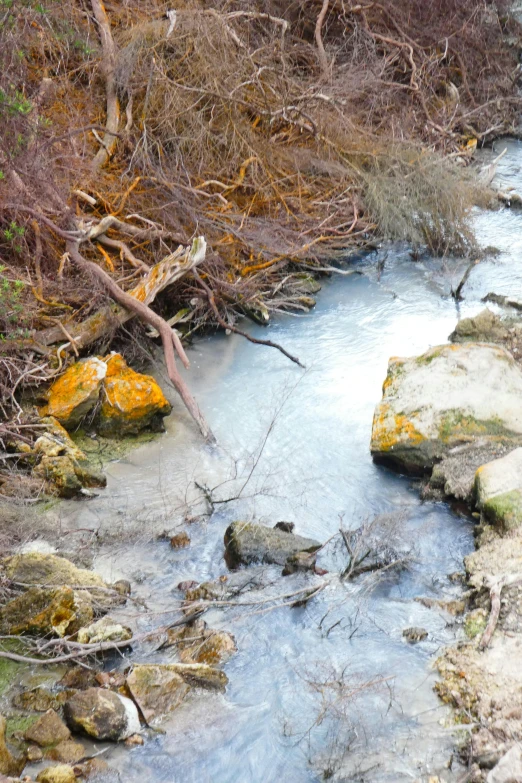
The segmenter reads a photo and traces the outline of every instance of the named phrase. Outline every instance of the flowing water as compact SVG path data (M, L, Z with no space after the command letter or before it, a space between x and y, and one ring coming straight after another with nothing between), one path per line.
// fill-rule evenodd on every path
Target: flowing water
M228 629L236 636L238 652L224 667L230 682L225 695L194 694L161 726L165 731L138 748L112 750L108 760L122 771L122 780L156 783L259 783L316 781L328 776L345 781L408 781L439 773L447 782L458 779L458 763L447 769L456 736L443 726L447 713L432 690L436 677L431 666L438 652L461 634L458 622L413 600L417 596L457 598L460 589L447 575L462 569L462 557L473 549L472 522L444 503L421 502L417 484L372 463L369 451L372 418L391 355L414 355L446 340L459 317L477 314L484 306L479 299L489 292L522 295L522 216L507 209L475 216L481 244L499 247L501 254L481 262L471 274L459 312L449 292L460 280L468 261L412 260L407 247L390 246L350 264L361 274L327 279L312 313L299 317L281 316L267 329L251 326L251 334L278 341L305 363L306 372L291 364L279 352L222 334L198 340L190 353L188 380L217 437L219 449L204 448L176 400L165 435L107 467L108 488L88 503L63 505L62 529L93 529L124 542L104 545L95 565L106 577L131 579L134 593L158 614L175 609L181 596L175 585L184 580L204 581L228 573L223 557L223 532L232 519L254 519L271 525L280 520L294 521L297 532L326 542L340 527L356 528L382 513L415 555L408 569L381 581L342 582L328 575L328 586L304 607L266 611L270 604L236 610L214 609L206 616L210 626ZM254 471L239 500L220 505L209 519L185 524L192 541L189 549L174 551L154 534L175 527L183 511L195 517L201 510L193 479L214 487L238 474L243 480L226 482L217 492L218 498L236 493L258 458ZM508 145L497 175L522 193L522 156L519 142L497 142L492 157ZM295 575L281 579L277 567L266 567L265 577L272 580L271 595L293 592L307 582L318 585L323 577ZM320 556L320 563L331 572L346 562L341 546L334 541ZM402 639L403 628L420 625L428 631L428 640L411 646ZM135 649L133 659L167 661L172 652L152 653ZM136 621L145 628L150 618Z

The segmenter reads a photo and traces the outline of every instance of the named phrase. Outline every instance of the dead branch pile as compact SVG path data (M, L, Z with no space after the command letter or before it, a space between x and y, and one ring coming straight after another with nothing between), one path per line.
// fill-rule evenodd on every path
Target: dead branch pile
M464 251L474 243L467 218L478 193L462 167L474 145L510 128L519 110L517 56L509 38L518 30L503 1L494 6L478 0L387 0L358 4L341 0L313 0L307 3L272 0L178 2L175 10L160 0L103 4L98 0L41 3L13 0L0 8L0 400L5 418L19 413L18 393L53 376L85 349L106 348L123 321L134 314L154 327L163 340L170 376L180 388L173 354L187 361L173 325L186 336L205 326L232 327L242 314L266 324L272 313L310 308L310 272L322 265L318 258L366 244L376 233L428 246L433 252ZM134 293L175 258L177 271L144 302ZM177 263L195 236L204 236L209 250L196 264ZM184 388L185 401L197 420L198 407Z

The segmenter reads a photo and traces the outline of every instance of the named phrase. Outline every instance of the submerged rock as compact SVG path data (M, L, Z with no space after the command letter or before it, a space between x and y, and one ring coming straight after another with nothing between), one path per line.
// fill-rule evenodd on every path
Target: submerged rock
M6 729L7 725L4 717L0 715L0 774L4 775L17 777L23 770L26 762L25 757L17 758L14 756L8 748L6 742Z
M164 428L161 420L171 412L171 405L167 400L157 382L150 376L138 373L129 368L121 355L113 354L107 360L107 370L103 390L103 399L97 423L97 429L104 435L117 435L137 433L146 428L160 431Z
M498 443L515 447L522 443L522 372L510 354L502 348L486 344L467 343L437 346L419 357L404 359L394 358L389 361L388 374L383 386L383 398L375 410L372 429L371 450L374 460L386 462L409 472L421 473L430 469L453 448L459 445L476 442Z
M92 357L78 361L72 365L52 384L47 393L47 403L40 411L41 416L54 416L67 430L76 427L98 402L103 381L107 372L107 364L101 359L97 357Z
M477 504L488 520L507 530L518 527L522 522L522 448L517 448L505 456L481 466L476 472L475 485Z
M169 713L178 707L188 693L191 687L200 687L223 691L228 681L226 675L221 671L213 667L199 663L177 663L165 664L135 665L127 678L126 684L129 691L139 707L145 719L149 723L156 718Z
M403 630L402 635L410 644L415 644L426 639L428 636L427 630L421 627L411 627Z
M314 553L321 545L317 541L275 528L270 528L250 522L236 521L227 528L224 538L225 548L225 558L229 567L234 568L242 564L247 565L256 562L271 563L284 566L288 558L300 552Z
M219 664L229 659L237 650L234 637L230 633L209 628L203 619L196 619L182 628L170 629L167 633L167 645L176 645L180 660L185 663L196 663Z
M93 618L93 610L89 595L84 592L74 590L67 586L53 588L44 588L34 587L29 589L0 609L0 629L2 633L13 635L28 633L43 636L50 634L62 637L77 632L79 628L92 622Z
M80 691L70 698L64 705L64 716L71 731L81 731L98 740L120 741L140 731L140 723L138 714L135 704L129 699L114 692L99 688L90 688L84 691Z
M76 776L72 767L66 764L57 764L59 765L49 767L41 771L36 778L37 783L76 783Z
M425 497L433 496L433 491L438 492L443 496L450 496L470 504L474 501L475 491L475 478L477 469L486 463L503 456L510 451L510 446L501 443L478 440L453 448L448 453L441 461L434 466L429 482L429 488L423 492Z
M42 747L47 747L64 741L70 739L70 731L55 711L51 708L27 729L24 736L27 741L35 743Z
M71 693L66 691L61 691L54 693L48 689L43 687L38 687L33 689L16 694L13 699L13 705L20 709L30 710L37 712L46 712L50 709L56 710L61 708ZM81 666L83 671L89 672Z

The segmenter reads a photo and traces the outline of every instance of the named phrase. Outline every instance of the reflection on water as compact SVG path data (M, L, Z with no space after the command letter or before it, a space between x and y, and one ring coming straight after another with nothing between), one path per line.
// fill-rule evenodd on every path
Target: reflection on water
M227 572L223 559L223 532L232 518L255 518L270 524L282 519L295 521L297 532L324 541L342 525L354 528L379 513L398 514L404 538L416 546L412 568L372 590L333 583L305 607L232 617L213 610L208 623L230 629L236 636L239 652L225 667L231 683L225 696L200 695L184 703L165 725L167 733L139 748L116 752L125 781L220 783L290 781L297 783L321 779L324 770L332 770L337 780L404 781L443 771L445 780L455 780L459 770L443 770L454 741L441 725L446 713L434 694L431 662L439 649L453 640L458 631L443 615L412 600L416 596L453 597L459 590L446 576L462 567L462 557L472 549L472 526L444 504L422 503L412 482L374 465L368 453L372 418L390 355L413 355L445 340L456 324L457 311L448 291L459 282L468 261L412 261L407 248L387 248L383 272L376 274L376 255L355 263L362 275L326 280L314 312L301 318L282 317L267 330L251 326L252 333L278 341L307 365L305 373L276 352L224 334L200 340L191 351L190 383L218 438L220 451L204 450L176 400L167 435L109 467L108 490L85 506L68 505L63 524L114 533L135 528L144 535L175 524L195 476L212 486L226 479L235 462L256 450L277 410L274 428L243 500L219 508L210 521L190 525L191 548L174 552L162 541L140 541L103 552L97 563L106 576L140 579L134 590L158 610L168 610L179 596L175 586L184 579L206 580ZM490 291L522 296L521 216L505 210L476 216L481 243L498 247L503 253L482 262L472 272L459 310L462 317L482 310L481 297ZM332 672L345 678L348 693L365 681L383 681L348 704L348 721L325 721L306 734L329 694L315 692L305 683L331 680ZM517 142L508 142L508 153L499 164L499 174L522 192L522 159ZM414 625L428 629L429 640L411 647L402 641L402 629ZM286 593L304 577L291 577L277 591ZM332 567L332 555L325 554L326 565Z

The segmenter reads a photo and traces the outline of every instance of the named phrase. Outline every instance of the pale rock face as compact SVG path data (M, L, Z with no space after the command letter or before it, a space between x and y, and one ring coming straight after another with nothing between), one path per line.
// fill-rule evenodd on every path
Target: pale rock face
M492 770L488 774L487 779L487 783L511 783L522 780L522 750L518 745L514 745L500 760Z
M505 529L512 529L519 526L522 522L522 448L517 448L505 456L481 466L476 472L475 485L477 505L491 522L499 524Z
M389 462L400 468L415 472L421 472L431 469L435 463L455 447L467 443L495 443L510 444L513 448L522 444L522 372L508 352L497 346L480 343L440 345L420 356L405 359L393 358L389 361L388 374L383 386L383 398L376 408L372 430L371 451L375 460Z

